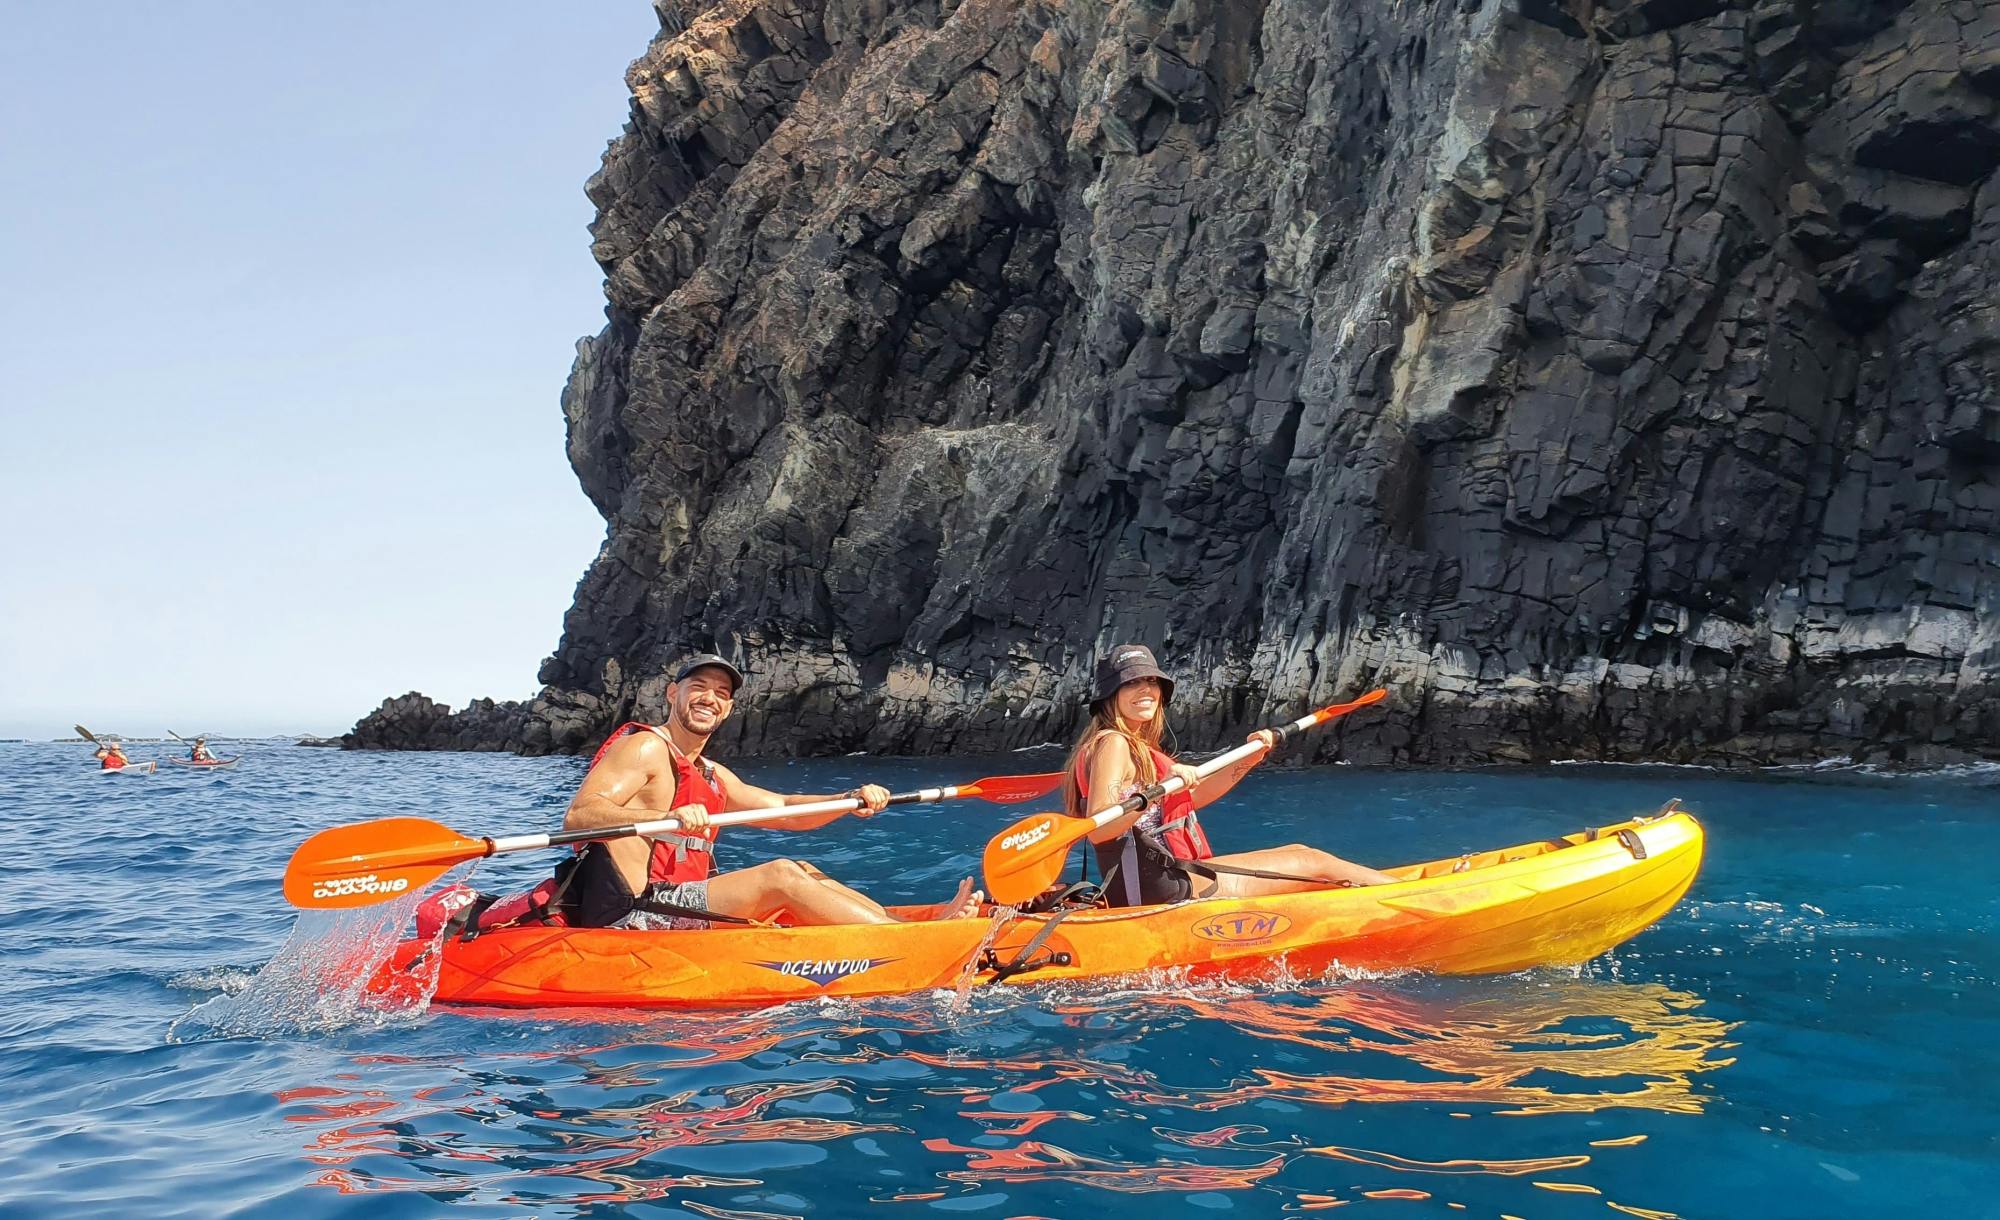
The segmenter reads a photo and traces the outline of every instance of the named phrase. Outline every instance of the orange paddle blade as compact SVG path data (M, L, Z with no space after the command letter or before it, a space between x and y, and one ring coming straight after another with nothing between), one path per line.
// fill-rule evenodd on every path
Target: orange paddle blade
M962 797L976 797L995 803L1016 803L1045 795L1060 785L1064 777L1063 771L1039 774L991 777L982 778L966 785L958 785L958 795Z
M988 842L983 854L982 871L988 894L995 903L1015 906L1040 894L1059 878L1070 847L1093 829L1092 819L1072 817L1058 813L1040 813L1022 819Z
M295 906L311 909L336 909L368 906L418 891L456 864L487 855L491 841L466 837L438 823L421 818L397 817L338 827L319 832L302 843L288 862L283 880L284 897Z
M1312 714L1309 724L1303 727L1314 727L1329 720L1383 700L1389 694L1385 688L1377 688L1347 703L1327 706Z

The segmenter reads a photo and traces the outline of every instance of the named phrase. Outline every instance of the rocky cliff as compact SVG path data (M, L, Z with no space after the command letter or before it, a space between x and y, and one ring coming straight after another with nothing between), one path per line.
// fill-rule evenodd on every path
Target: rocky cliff
M1425 763L1581 757L1725 761L2000 755L2000 305L2000 2L1936 0L1111 0L659 0L664 30L630 72L632 118L589 186L610 322L580 350L564 400L572 464L609 526L533 702L437 720L421 741L580 751L621 718L658 712L667 662L691 646L718 646L752 672L727 752L1003 750L1068 734L1093 649L1127 638L1152 643L1181 678L1174 711L1190 746L1382 683L1393 701L1314 744L1356 760Z

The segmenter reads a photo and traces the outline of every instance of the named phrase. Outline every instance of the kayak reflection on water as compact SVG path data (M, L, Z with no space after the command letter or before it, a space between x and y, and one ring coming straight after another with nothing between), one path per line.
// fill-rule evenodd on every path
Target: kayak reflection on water
M691 1017L596 1012L557 1019L590 1040L576 1049L473 1056L397 1057L400 1090L359 1093L324 1079L279 1092L284 1118L312 1132L307 1154L331 1167L321 1183L351 1194L430 1190L447 1177L467 1201L492 1203L527 1194L546 1204L652 1199L670 1193L703 1209L742 1206L766 1154L773 1173L816 1144L837 1164L899 1167L872 1199L945 1197L932 1183L1050 1185L1121 1192L1272 1191L1266 1211L1340 1191L1437 1191L1470 1174L1535 1193L1528 1175L1594 1193L1597 1159L1626 1157L1648 1137L1638 1121L1537 1129L1575 1142L1525 1158L1490 1128L1461 1126L1445 1160L1354 1146L1350 1104L1407 1107L1411 1124L1512 1115L1694 1114L1714 1099L1694 1082L1729 1063L1730 1025L1702 1015L1699 998L1667 987L1528 975L1488 980L1328 981L1279 990L1195 986L1164 976L1165 991L1068 984L1031 997L982 992L966 1012L937 1009L929 999L894 999ZM693 1149L732 1146L726 1179ZM1176 1111L1224 1125L1185 1131L1164 1120ZM1481 1157L1474 1146L1482 1131L1508 1153Z

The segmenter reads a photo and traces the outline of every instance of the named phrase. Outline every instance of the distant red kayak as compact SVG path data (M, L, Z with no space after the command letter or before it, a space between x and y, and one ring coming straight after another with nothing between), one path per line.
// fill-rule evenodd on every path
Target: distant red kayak
M172 757L163 760L173 765L199 769L216 769L230 767L239 762L241 755L223 759L196 760Z

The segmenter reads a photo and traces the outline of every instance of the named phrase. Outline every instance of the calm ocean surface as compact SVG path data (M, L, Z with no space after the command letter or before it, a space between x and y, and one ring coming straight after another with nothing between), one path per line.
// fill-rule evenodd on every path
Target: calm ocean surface
M1495 847L1619 819L1680 796L1709 828L1709 859L1687 900L1659 926L1585 968L1472 980L1410 976L1188 988L1157 981L977 992L958 1010L947 995L807 1004L735 1015L368 1013L252 977L292 938L296 954L338 933L330 916L297 917L278 892L283 861L306 834L339 823L412 812L476 834L553 828L582 763L485 755L363 755L253 743L236 771L101 777L83 746L0 745L0 844L13 871L0 903L0 1216L149 1215L515 1215L884 1216L1274 1215L1339 1207L1352 1217L1663 1217L2000 1216L2000 769L1895 778L1836 772L1740 779L1687 770L1567 768L1501 773L1264 772L1205 817L1219 852L1303 840L1383 865ZM985 838L1024 810L969 803L844 821L814 834L728 833L724 866L795 854L887 901L935 901L973 870ZM1032 753L990 765L862 758L742 767L750 779L784 790L831 790L872 779L898 788L1057 764ZM547 853L488 863L474 883L498 891L541 875Z

